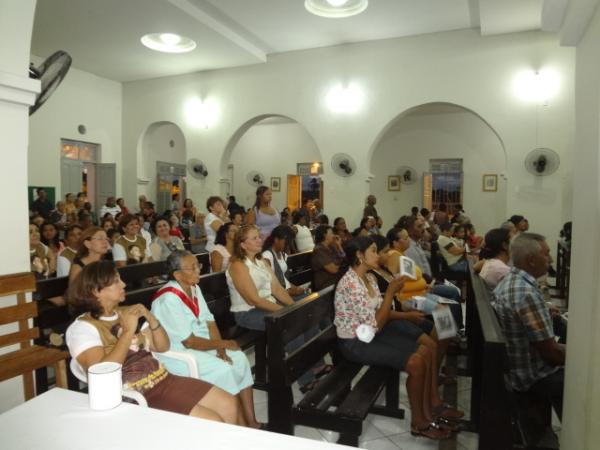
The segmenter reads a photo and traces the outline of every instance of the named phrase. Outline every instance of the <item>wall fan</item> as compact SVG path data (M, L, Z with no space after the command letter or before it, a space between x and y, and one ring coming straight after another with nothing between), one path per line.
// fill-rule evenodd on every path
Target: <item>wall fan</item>
M189 173L195 178L200 179L204 179L208 174L206 166L201 160L197 159L190 159L187 164L187 168Z
M418 177L416 170L408 166L401 166L397 171L397 173L400 177L401 183L407 185L413 184L417 181Z
M537 176L545 176L553 174L558 168L560 164L560 159L558 154L554 150L547 148L536 148L528 153L525 159L525 166L528 172Z
M356 171L356 163L352 157L344 153L337 153L332 157L331 164L333 171L338 175L344 177L348 177L353 175Z
M29 115L31 115L41 107L52 94L63 80L69 70L72 60L71 56L67 53L63 51L57 51L48 58L37 68L30 64L29 73L29 78L40 80L41 84L41 91L36 100L35 104L29 107Z
M249 184L253 186L258 187L262 185L264 185L266 177L261 173L257 171L251 171L247 173L246 177Z

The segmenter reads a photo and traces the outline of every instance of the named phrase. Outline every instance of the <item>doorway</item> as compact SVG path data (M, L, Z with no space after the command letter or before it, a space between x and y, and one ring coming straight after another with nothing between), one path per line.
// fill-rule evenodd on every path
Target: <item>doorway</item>
M182 207L186 196L186 164L175 164L161 161L157 161L156 165L157 181L157 191L156 200L157 198L156 211L160 214L171 209L172 203L172 199L175 194L179 194L179 207Z
M323 194L324 190L323 181L320 176L304 175L287 175L287 206L292 212L300 208L309 201L319 200L322 209L324 208L323 201Z

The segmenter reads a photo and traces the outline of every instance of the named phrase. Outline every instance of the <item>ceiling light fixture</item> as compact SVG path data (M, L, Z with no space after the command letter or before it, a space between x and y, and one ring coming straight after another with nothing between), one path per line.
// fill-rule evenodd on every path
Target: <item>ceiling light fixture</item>
M530 70L521 72L516 75L513 82L513 88L517 96L523 100L544 103L548 101L557 94L560 86L560 77L556 71L549 69L545 69L538 72Z
M362 13L368 6L368 0L305 0L305 6L306 10L313 14L323 17L330 18L343 18L353 16Z
M196 47L196 42L189 38L172 33L153 33L144 35L141 39L143 45L153 50L169 53L183 53L193 51Z
M364 102L364 91L357 85L352 83L345 87L340 84L333 86L327 94L325 100L330 110L335 113L348 114L359 112Z

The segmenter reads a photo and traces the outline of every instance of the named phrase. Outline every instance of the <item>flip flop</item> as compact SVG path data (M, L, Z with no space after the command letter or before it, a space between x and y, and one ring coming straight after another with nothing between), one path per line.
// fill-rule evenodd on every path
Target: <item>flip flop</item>
M464 412L455 408L448 404L442 404L433 408L433 413L436 418L439 417L450 420L458 420L464 418Z
M421 428L411 427L411 432L410 430L412 436L425 437L434 440L443 440L447 439L451 436L451 432L442 430L438 424L434 422L430 422L425 428Z

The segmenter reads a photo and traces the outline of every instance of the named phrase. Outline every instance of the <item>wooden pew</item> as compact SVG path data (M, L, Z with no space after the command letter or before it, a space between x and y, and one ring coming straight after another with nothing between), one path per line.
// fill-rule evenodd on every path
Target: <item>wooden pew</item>
M296 424L331 430L340 433L339 443L357 446L364 420L370 412L400 419L404 418L404 411L399 408L399 371L380 367L369 367L352 387L352 382L364 366L343 360L337 352L337 339L335 329L332 323L334 311L333 300L334 290L332 285L318 293L314 293L293 305L282 309L266 317L266 327L268 351L268 404L269 430L292 435ZM291 384L328 353L334 354L335 368L326 376L298 403L294 404ZM300 348L287 355L284 347L293 339L318 326L325 317L330 319L329 325L320 331ZM384 388L386 388L386 406L376 406L375 402Z
M286 275L288 280L293 284L297 286L310 282L312 283L312 266L311 264L312 250L289 255L287 261L288 271Z
M484 282L471 268L468 286L468 300L475 305L472 321L468 324L469 347L472 371L471 413L472 429L479 433L479 450L501 450L522 448L541 449L558 449L558 443L550 428L551 412L551 405L528 394L519 393L512 390L506 378L509 370L506 346L506 340L491 303L491 295Z
M468 278L468 272L459 272L450 270L446 261L439 249L439 244L436 242L431 242L431 257L430 264L433 277L440 280L446 279L452 281L466 281Z

